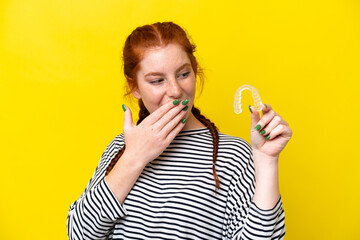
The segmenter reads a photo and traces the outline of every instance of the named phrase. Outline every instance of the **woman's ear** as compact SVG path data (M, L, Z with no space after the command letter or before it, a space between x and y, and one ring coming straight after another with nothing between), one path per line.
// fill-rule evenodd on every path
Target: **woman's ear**
M126 79L131 92L133 96L137 99L141 99L141 95L138 88L134 82L135 81L131 78L127 76L126 75Z

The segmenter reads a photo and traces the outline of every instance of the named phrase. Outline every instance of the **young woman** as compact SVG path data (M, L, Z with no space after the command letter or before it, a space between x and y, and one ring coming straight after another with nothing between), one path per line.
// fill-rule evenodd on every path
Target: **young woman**
M195 46L190 43L184 30L172 22L163 22L136 28L127 39L123 50L124 72L128 85L128 94L132 94L139 102L140 110L137 125L133 123L131 110L123 104L124 116L123 133L116 136L107 147L102 156L94 174L80 198L70 206L67 222L69 239L282 239L285 234L284 215L278 181L278 159L280 153L290 139L292 132L287 123L265 103L263 107L263 115L260 120L258 110L249 106L251 113L251 145L242 139L220 133L212 122L203 116L198 109L193 106L196 89L196 76L202 73L194 56Z

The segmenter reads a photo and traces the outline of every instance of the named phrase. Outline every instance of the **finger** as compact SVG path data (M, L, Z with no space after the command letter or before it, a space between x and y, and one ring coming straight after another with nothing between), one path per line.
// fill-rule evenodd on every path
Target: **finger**
M131 108L126 107L125 104L123 104L124 116L123 131L125 132L127 131L133 127L134 127L133 119L132 117L132 113L130 109Z
M260 134L265 136L266 135L267 135L280 124L283 122L282 118L278 115L277 115L269 122L271 123L269 123L259 132Z
M256 125L260 119L260 116L259 111L257 111L255 107L249 105L249 109L251 113L251 130L254 130Z
M271 122L271 121L277 114L272 110L267 110L263 111L263 114L260 120L255 124L254 129L258 131L260 131Z
M261 108L262 106L262 112L263 114L272 110L273 110L270 104L262 104Z
M152 124L156 123L160 119L170 110L182 104L179 102L177 103L173 101L169 101L169 102L163 105L157 109L152 113L145 119L148 124Z
M266 137L266 140L270 140L274 139L279 136L283 135L284 136L289 134L285 134L289 131L287 131L288 127L287 126L283 124L280 124L274 128Z
M174 126L174 121L176 122L175 126L178 123L179 117L182 118L184 117L186 112L188 112L189 107L186 105L179 104L179 105L172 109L161 118L158 122L154 123L154 127L157 129L161 130L165 128L168 124L172 122L173 124L170 124L169 126L173 125ZM181 118L180 120L182 120ZM174 119L175 118L177 119Z
M183 128L185 125L181 120L168 134L166 138L166 141L169 145L172 141L178 134Z
M171 115L170 113L161 119L159 122L163 122L163 126L159 125L162 127L160 128L162 132L166 137L179 123L182 123L184 125L186 121L186 119L184 120L185 117L187 112L189 111L187 107L186 110L183 107L182 109L181 107L180 112L176 113L176 115L169 120L167 119L171 117ZM172 109L171 111L173 111Z

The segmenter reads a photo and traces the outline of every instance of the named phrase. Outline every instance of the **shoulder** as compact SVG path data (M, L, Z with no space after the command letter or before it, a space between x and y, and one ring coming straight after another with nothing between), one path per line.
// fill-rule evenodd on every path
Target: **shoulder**
M114 152L114 151L118 152L122 147L125 143L125 141L123 133L116 135L110 142L107 146L103 154L103 155L107 154L108 155Z
M250 166L252 165L252 149L250 144L245 140L239 137L229 135L219 132L218 156L218 160L224 164L229 164L230 167L234 172L236 168L242 172Z
M123 133L116 135L110 142L107 147L106 149L110 149L118 147L124 145L125 141L125 139Z
M116 154L118 153L125 143L125 141L123 133L116 135L108 144L101 157L101 162L105 165L107 165Z
M233 136L219 132L219 148L242 152L243 154L250 155L251 153L251 145L245 140L239 137Z
M125 142L123 134L118 134L109 142L101 157L99 162L92 177L88 186L89 190L93 185L96 185L103 179L105 175L106 169L111 161L114 157L119 151L121 149Z

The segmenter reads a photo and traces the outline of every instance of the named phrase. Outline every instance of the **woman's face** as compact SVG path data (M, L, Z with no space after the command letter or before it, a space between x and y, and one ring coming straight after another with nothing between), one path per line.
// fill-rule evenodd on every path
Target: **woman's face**
M196 84L196 77L191 65L191 63L185 51L178 44L169 44L165 47L161 47L147 50L142 60L139 64L139 69L136 74L138 87L132 90L134 97L142 100L145 106L148 110L151 113L164 104L177 99L181 101L188 99L189 101L188 105L190 110L194 100ZM188 117L190 111L188 111L187 116Z

